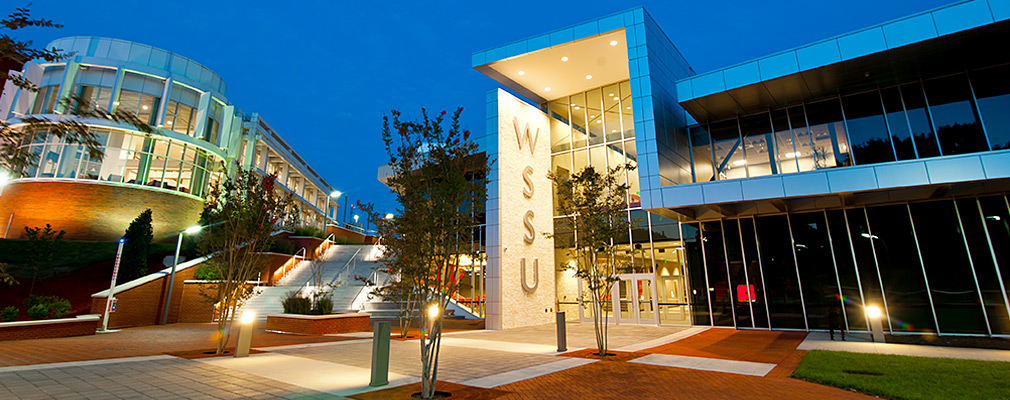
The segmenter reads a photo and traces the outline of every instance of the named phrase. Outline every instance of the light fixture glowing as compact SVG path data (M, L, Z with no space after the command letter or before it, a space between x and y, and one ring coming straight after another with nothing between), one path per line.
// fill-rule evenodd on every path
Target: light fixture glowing
M798 156L799 154L799 152L788 152L790 153L786 153L785 156L787 158L794 158Z
M613 93L609 93L608 96L614 97L614 94Z
M614 129L613 128L612 133L616 133L617 131L618 130Z
M879 307L870 305L872 306L866 306L866 313L867 317L875 319L880 317L881 315L881 311Z
M597 120L596 123L602 123L602 120Z
M550 87L546 87L545 86L544 91L548 92L552 89Z
M525 71L520 70L519 72L518 70L518 75L522 76L525 75Z
M168 125L172 125L173 121L166 121L165 124Z
M440 311L438 306L437 304L433 304L430 308L429 306L428 313L429 317L434 319L438 317Z
M385 215L385 219L390 220L394 218L394 214L390 213L388 213Z
M145 105L144 104L141 108L144 110L148 110L149 108L149 106Z
M571 104L570 105L574 107L575 106L577 105L573 103Z
M243 311L241 315L241 323L244 324L250 324L254 322L255 318L255 313L251 311Z
M742 166L746 164L746 161L744 160L736 160L738 161L734 161L733 164L735 166Z
M619 43L615 40L612 40L610 43L611 46L615 46Z
M592 75L586 75L585 79L586 77L587 81L588 79L592 79Z
M581 108L579 106L575 106L574 108L575 110L579 110Z
M1 171L0 172L0 187L1 187L11 180L10 176L8 176L5 172Z
M629 110L632 108L629 106L628 106L625 108Z
M340 197L342 194L342 192L336 190L330 193L330 197L335 198L335 199Z
M202 228L201 226L192 226L194 227L187 228L184 232L184 233L189 234L194 234L199 232L203 229Z
M117 101L113 102L114 107L115 106L117 106L121 103L118 101Z
M566 56L565 56L561 58L562 63L563 62L566 62L570 59Z

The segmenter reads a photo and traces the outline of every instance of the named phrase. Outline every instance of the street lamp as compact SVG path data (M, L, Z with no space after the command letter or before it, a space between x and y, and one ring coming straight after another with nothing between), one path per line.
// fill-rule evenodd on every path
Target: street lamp
M326 216L325 220L329 220L332 219L331 214L329 208L329 204L330 198L337 199L342 195L342 192L335 190L334 191L330 193L326 200L326 204L325 209ZM324 224L324 230L325 228L325 222Z
M385 215L385 219L390 220L392 220L394 218L394 214L390 213L388 213Z
M182 240L185 234L189 234L191 235L199 232L205 227L201 226L194 226L178 232L178 237L177 246L169 278L167 294L165 299L165 303L160 324L165 326L167 322L168 313L171 301L171 296L174 282L174 278L178 264ZM208 227L222 223L220 222L206 226Z

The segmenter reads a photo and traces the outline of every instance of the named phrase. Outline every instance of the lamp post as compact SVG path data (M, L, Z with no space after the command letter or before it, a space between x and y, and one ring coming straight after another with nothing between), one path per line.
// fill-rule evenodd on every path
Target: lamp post
M344 212L342 220L342 224L346 227L347 215L348 205L348 201L349 197L344 196L345 199Z
M325 221L329 221L331 219L332 219L330 210L329 209L329 204L330 198L337 199L342 195L342 192L338 191L334 190L336 191L331 192L329 196L327 196L325 210L326 216ZM325 229L325 222L324 223L324 231Z
M205 227L199 226L194 226L178 232L178 237L177 246L169 278L168 287L160 325L166 325L167 321L174 281L174 277L178 264L178 262L182 241L185 234L194 234L199 232Z

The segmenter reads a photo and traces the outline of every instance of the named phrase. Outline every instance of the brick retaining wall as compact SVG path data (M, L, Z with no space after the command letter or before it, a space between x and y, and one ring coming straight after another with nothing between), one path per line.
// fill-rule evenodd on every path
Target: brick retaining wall
M309 335L318 335L338 333L361 332L370 331L370 313L354 313L352 314L308 315L282 314L278 315L268 315L265 330L270 331Z
M96 315L86 315L75 318L68 318L47 320L0 323L0 341L19 340L94 335L102 320Z

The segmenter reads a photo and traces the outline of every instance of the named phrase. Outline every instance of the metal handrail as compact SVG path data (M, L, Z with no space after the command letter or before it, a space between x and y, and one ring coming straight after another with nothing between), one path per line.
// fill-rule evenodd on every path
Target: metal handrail
M349 268L352 261L356 261L356 258L361 249L360 246L348 261L347 261L343 267L343 271L336 275L329 283L329 285L333 285L334 282L339 278L349 272Z

